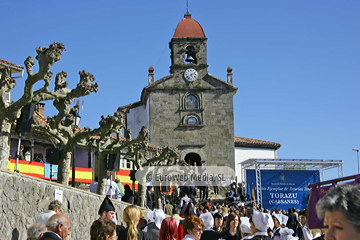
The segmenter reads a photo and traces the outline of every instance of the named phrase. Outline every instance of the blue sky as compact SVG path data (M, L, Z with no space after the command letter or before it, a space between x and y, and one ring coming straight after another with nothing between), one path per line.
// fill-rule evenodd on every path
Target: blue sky
M360 76L360 25L359 16L360 2L356 0L296 0L220 1L189 0L189 12L202 26L208 39L208 56L209 72L226 81L226 70L229 65L233 68L234 84L239 90L234 97L235 135L282 143L278 158L289 159L331 159L344 161L343 172L345 177L358 173L356 154L351 148L360 148L359 108ZM113 114L117 108L139 100L142 88L147 85L148 66L154 66L156 80L169 74L170 52L168 46L177 25L186 11L186 0L123 1L119 0L99 1L94 0L78 1L12 0L1 3L2 15L1 59L21 65L28 55L36 56L35 47L46 46L53 42L63 42L67 50L60 61L51 70L56 73L62 70L68 72L69 87L75 87L79 79L78 72L84 69L94 74L99 84L99 91L84 98L84 109L79 113L82 117L82 126L97 127L101 115ZM25 78L18 79L18 84L14 91L14 101L21 95ZM337 169L325 171L325 180L337 177ZM46 106L46 114L55 115L51 101Z

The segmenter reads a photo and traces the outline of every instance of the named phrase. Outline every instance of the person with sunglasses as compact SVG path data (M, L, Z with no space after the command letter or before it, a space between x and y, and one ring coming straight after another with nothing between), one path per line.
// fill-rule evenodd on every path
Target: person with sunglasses
M186 235L185 236L182 240L200 240L204 228L204 224L200 217L192 216L187 216L184 221L183 225L184 231Z

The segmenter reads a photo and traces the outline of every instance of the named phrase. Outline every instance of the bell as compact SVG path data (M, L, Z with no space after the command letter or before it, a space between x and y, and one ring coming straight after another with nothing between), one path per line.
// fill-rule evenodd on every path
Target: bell
M194 62L195 59L190 55L188 54L186 59L184 60L187 62L192 62L190 63Z

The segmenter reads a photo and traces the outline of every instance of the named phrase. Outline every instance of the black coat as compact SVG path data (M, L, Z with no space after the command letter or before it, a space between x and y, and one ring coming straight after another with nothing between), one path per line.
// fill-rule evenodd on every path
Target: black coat
M253 240L271 240L271 237L267 236L262 236L256 235L258 236L254 236L254 237L250 239Z
M60 236L58 236L53 232L45 232L44 235L38 240L60 240L62 239L58 237Z
M156 223L151 223L148 225L147 232L148 236L150 239L151 240L159 240L159 235L160 229L154 224Z
M240 232L241 231L237 231L235 235L233 236L228 232L230 231L225 231L221 234L223 234L222 238L228 240L240 240L242 238Z
M117 232L118 236L118 240L126 240L127 238L127 234L128 228L124 228L126 229L122 229L118 234ZM139 228L138 230L138 240L150 240L150 239L147 234L147 233L142 232Z
M299 223L297 219L297 216L293 213L288 213L288 220L286 226L287 227L293 230L294 230L295 233L296 231L296 229Z
M200 240L217 240L221 238L222 238L222 233L217 232L213 230L204 230L202 234Z
M148 189L146 192L146 204L148 208L152 210L153 208L153 203L152 194Z

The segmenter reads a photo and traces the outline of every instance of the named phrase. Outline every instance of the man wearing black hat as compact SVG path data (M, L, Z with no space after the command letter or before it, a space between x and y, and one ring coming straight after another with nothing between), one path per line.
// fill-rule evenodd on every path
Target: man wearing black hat
M98 214L99 214L101 219L105 219L113 220L115 217L115 208L112 202L109 197L106 196L101 205L99 209Z
M106 196L101 205L99 209L98 214L100 215L100 219L108 219L114 221L115 215L115 208L112 202L109 197ZM117 225L116 228L117 236L119 236L121 230L125 229L125 227L121 225Z

